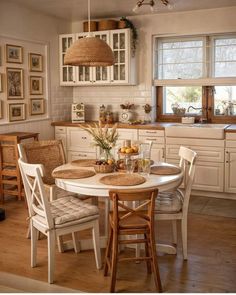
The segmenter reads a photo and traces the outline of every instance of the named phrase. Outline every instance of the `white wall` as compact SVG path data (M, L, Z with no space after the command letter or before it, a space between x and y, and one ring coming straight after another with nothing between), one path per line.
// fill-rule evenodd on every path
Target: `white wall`
M49 115L51 119L34 121L29 122L25 121L7 124L2 124L0 119L0 133L15 131L28 131L39 132L42 139L50 138L54 138L54 131L50 124L52 120L65 120L70 118L70 105L72 101L72 88L59 87L59 62L58 35L62 33L66 33L71 31L71 23L67 22L63 20L48 16L42 14L5 0L0 0L0 38L3 36L16 39L20 40L31 41L40 41L40 42L49 44L49 92L50 106ZM4 52L2 52L2 57L4 57ZM14 66L12 63L10 67Z
M152 40L153 35L177 35L175 36L183 35L206 34L230 32L236 32L236 7L228 7L230 8L203 10L178 13L171 12L171 13L130 17L128 17L138 29L139 38L138 65L139 82L137 86L120 86L106 87L102 86L92 87L74 87L74 102L82 101L88 105L88 119L98 119L98 109L101 104L109 105L113 111L117 112L121 111L119 106L122 102L129 101L135 103L137 106L136 110L141 118L143 114L141 106L147 102L154 106L154 95L152 87ZM76 22L72 24L72 32L82 32L82 22Z

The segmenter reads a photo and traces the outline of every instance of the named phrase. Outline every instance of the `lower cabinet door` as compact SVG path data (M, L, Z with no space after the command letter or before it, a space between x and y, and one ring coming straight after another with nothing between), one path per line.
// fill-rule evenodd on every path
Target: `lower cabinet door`
M96 153L83 152L75 151L68 151L68 162L69 162L80 159L96 159Z
M227 149L229 150L226 150L225 160L226 158L225 169L225 192L234 193L236 193L236 149Z
M165 161L165 157L164 152L165 151L164 147L162 148L153 148L152 146L151 153L151 159L155 161L156 162L161 162L159 161L163 162Z
M203 162L198 161L196 164L196 168L194 182L192 188L196 190L211 191L223 192L224 186L224 163Z

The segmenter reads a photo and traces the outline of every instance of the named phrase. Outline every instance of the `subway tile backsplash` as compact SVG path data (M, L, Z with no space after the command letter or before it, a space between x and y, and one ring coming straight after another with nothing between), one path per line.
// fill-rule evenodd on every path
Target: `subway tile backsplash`
M133 103L135 106L133 110L134 114L134 119L144 119L144 109L141 107L147 103L153 105L151 97L152 97L152 92L148 89L146 89L145 85L142 84L137 86L115 86L111 87L107 86L99 87L94 86L92 87L73 87L73 103L83 102L86 107L86 120L99 120L99 108L103 103L107 108L108 110L113 112L115 119L118 120L121 111L120 104L127 102Z

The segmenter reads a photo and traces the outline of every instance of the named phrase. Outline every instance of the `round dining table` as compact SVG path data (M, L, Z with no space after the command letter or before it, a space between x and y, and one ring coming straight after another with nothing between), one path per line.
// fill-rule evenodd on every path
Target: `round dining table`
M122 172L106 173L98 173L93 176L85 178L75 179L68 179L56 178L55 181L56 185L60 188L70 192L80 194L78 195L94 196L104 198L105 204L105 236L101 237L101 247L106 247L106 242L108 234L108 214L110 206L109 195L109 190L130 190L150 188L158 188L159 192L172 190L180 186L183 180L183 171L177 174L166 175L162 175L150 174L147 176L143 176L147 179L144 183L137 185L120 186L111 185L107 185L100 182L100 180L103 176L115 174L118 175ZM54 171L70 169L89 169L94 171L94 167L77 167L70 163L57 167ZM159 250L165 249L163 251L169 254L175 254L176 250L172 249L172 247L165 247L159 246ZM81 249L89 249L91 244L81 242ZM159 162L153 165L175 166L174 165L162 162L162 163Z

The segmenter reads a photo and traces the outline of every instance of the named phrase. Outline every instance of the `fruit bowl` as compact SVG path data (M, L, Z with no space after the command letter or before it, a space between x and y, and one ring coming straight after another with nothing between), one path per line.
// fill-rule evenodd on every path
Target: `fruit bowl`
M110 164L105 161L97 161L95 165L93 166L96 173L110 173L114 171L115 165L112 163L110 163Z
M119 154L122 155L130 155L128 156L138 155L139 153L138 147L136 146L132 146L134 147L121 147L118 151Z

